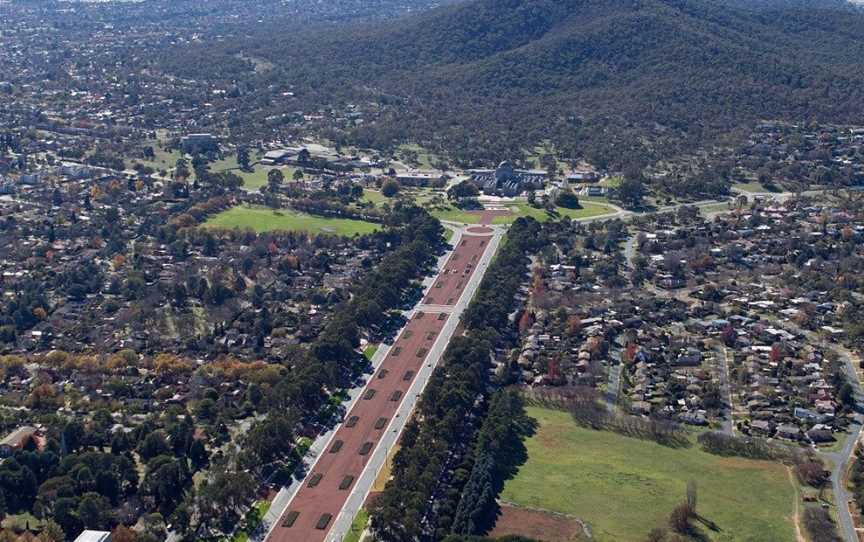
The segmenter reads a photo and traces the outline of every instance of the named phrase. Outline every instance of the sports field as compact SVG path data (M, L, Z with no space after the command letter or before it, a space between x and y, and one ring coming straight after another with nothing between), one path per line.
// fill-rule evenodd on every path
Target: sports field
M259 233L270 231L305 231L315 234L326 234L347 236L362 235L375 232L380 229L380 225L358 220L320 217L285 209L275 210L262 207L237 206L213 216L205 222L204 227L222 229L251 229Z
M707 541L737 541L795 540L792 518L796 495L785 467L778 463L715 456L701 451L697 445L687 449L674 449L608 432L586 429L576 425L568 413L531 407L527 413L539 422L538 433L526 441L529 458L514 478L508 481L501 496L503 501L521 506L567 514L586 521L597 541L644 541L651 529L667 526L670 511L685 499L687 482L695 480L698 490L697 512L706 519L715 522L719 530L713 531L697 522Z

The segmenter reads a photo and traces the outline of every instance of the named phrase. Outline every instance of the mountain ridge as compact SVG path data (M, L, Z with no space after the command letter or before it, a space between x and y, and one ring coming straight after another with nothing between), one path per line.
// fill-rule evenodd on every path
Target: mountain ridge
M274 39L267 37L252 45L260 55L283 67L293 79L305 81L321 101L338 92L340 99L392 97L380 121L360 127L350 136L368 144L389 145L400 139L418 141L465 161L472 155L512 154L543 139L559 139L576 154L580 154L573 123L613 130L612 139L630 139L629 147L647 147L637 141L659 128L674 143L700 143L710 131L725 132L758 118L838 121L864 111L864 16L856 10L837 7L835 1L765 1L742 10L736 3L696 0L473 0L435 9L385 24L363 25ZM383 123L403 123L402 131Z

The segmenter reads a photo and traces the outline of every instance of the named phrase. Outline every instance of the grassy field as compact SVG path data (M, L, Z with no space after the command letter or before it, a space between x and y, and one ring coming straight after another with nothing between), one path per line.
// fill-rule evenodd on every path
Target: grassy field
M532 207L526 203L524 204L506 205L510 208L512 215L497 217L493 220L493 224L507 224L511 223L521 216L529 216L533 217L539 221L556 220L565 216L574 219L588 218L613 213L613 208L602 204L585 201L581 203L582 208L578 209L570 209L559 207L556 208L557 216L549 214L545 209Z
M729 211L734 208L730 204L730 202L722 202L718 203L710 204L699 206L700 211L704 214L707 215Z
M551 215L543 208L534 208L526 203L506 204L506 208L510 209L511 214L507 216L498 216L493 219L493 224L499 225L512 223L521 216L530 216L540 221L557 220L566 216L572 219L580 219L615 213L613 209L607 205L596 202L582 201L582 209L568 209L560 207L555 208L557 215ZM454 207L443 210L436 210L431 213L441 220L468 224L475 224L480 222L479 216L468 211L464 211Z
M343 542L358 542L369 521L369 513L364 509L360 509L353 521L350 529L343 540Z
M373 205L378 206L384 203L393 203L395 198L388 198L381 194L381 192L376 190L364 189L363 194L361 201L373 204Z
M31 529L41 529L44 522L35 517L29 513L22 513L24 514L8 515L2 522L2 527L6 529L14 529L22 531L29 527Z
M480 218L479 215L453 207L449 207L447 210L437 210L431 211L431 214L440 220L469 224L476 224L480 222Z
M153 146L155 158L152 160L135 160L158 171L164 170L167 171L173 169L177 161L182 155L179 151L175 150L169 152L164 150L160 149L156 140L147 141L147 145Z
M698 514L719 526L717 533L698 525L709 541L736 541L795 540L792 518L795 493L784 466L777 463L713 456L694 446L688 449L674 449L608 432L595 431L577 426L568 413L529 407L528 413L540 422L538 433L526 441L529 457L515 478L508 481L501 497L506 502L573 515L587 522L597 541L642 541L654 527L666 527L671 510L684 499L688 480L696 481L698 488Z
M620 184L623 179L621 176L615 176L613 177L608 177L600 181L598 185L608 188L617 188Z
M397 151L407 151L417 153L417 163L416 167L420 169L432 169L432 165L431 163L436 157L417 144L403 144L398 147ZM404 152L397 152L397 157L401 157Z
M227 156L221 160L212 163L210 167L211 171L216 172L229 170L243 179L244 183L243 187L249 190L257 190L267 184L267 177L269 170L274 168L259 166L254 166L253 171L249 172L240 170L236 159L236 155L232 154ZM281 167L284 176L285 182L291 182L296 169L291 167Z
M742 191L752 193L762 193L767 191L763 185L757 181L753 181L751 182L734 184L733 187Z
M315 234L328 234L348 236L361 235L375 232L381 228L378 224L356 220L318 217L307 214L289 210L273 210L261 207L237 206L222 212L212 217L205 223L203 227L227 229L239 228L244 229L248 228L260 233L270 231L305 231Z

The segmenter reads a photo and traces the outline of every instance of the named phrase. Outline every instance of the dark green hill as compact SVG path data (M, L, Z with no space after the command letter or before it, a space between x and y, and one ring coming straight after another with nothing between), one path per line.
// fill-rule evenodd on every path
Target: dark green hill
M864 105L864 15L831 2L764 1L744 9L730 3L699 0L476 0L379 25L322 32L259 42L257 53L281 64L293 77L320 89L354 89L365 98L378 93L391 96L383 119L353 134L363 142L381 145L405 136L448 151L461 158L501 156L550 137L563 142L566 151L583 155L602 132L611 159L624 153L651 153L658 143L664 148L705 140L760 118L784 118L796 120L859 121Z

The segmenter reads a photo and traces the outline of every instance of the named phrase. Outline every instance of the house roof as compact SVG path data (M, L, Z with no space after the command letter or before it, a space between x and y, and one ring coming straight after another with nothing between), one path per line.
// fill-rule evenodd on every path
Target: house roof
M0 442L0 446L16 447L21 446L24 439L29 437L36 433L37 429L31 426L21 426L5 437Z
M111 536L110 532L103 531L85 530L75 539L75 542L110 542Z

